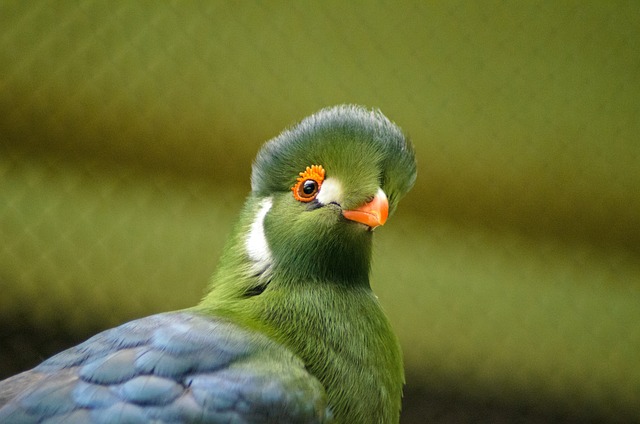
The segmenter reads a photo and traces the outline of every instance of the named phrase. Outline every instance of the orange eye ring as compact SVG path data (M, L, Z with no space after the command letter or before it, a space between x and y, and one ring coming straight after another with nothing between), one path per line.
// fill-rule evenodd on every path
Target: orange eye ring
M295 199L302 202L309 202L315 199L320 189L325 176L325 169L320 165L312 165L311 167L307 167L305 171L299 173L296 184L291 188Z

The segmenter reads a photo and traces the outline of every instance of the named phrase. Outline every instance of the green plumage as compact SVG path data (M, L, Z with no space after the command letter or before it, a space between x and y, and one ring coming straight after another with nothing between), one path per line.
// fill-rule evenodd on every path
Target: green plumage
M369 276L373 232L361 224L346 220L340 212L364 204L381 188L388 198L390 214L394 211L400 198L410 189L416 179L416 165L412 147L398 128L379 112L353 106L340 106L321 111L266 143L255 160L252 176L252 190L233 234L226 247L218 270L212 279L209 293L197 308L208 313L223 315L266 334L283 344L303 360L307 368L324 385L336 423L398 423L404 375L398 342L369 284ZM328 178L339 180L341 189L339 201L326 204L310 204L296 201L291 190L300 171L313 164L323 166ZM257 264L247 253L247 237L266 198L271 204L263 219L264 238L270 253L269 258Z
M379 113L353 106L341 106L320 111L264 145L253 166L252 189L203 300L196 308L141 318L101 333L40 363L37 367L0 382L0 422L40 423L45 422L146 422L275 424L292 423L317 424L334 422L347 424L398 423L404 377L399 345L369 283L373 228L383 224L415 181L416 167L412 147L397 127Z

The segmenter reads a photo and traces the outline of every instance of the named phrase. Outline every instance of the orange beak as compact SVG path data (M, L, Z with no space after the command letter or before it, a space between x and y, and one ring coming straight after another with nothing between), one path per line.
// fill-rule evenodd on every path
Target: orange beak
M344 210L342 213L345 218L354 221L367 225L372 229L382 225L386 222L388 215L388 201L386 195L382 189L379 189L373 200L355 209L349 210Z

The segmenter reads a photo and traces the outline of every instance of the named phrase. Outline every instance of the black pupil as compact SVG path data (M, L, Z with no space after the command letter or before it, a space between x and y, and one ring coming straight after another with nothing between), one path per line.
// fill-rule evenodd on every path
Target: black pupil
M314 194L317 188L317 184L316 181L312 180L306 180L303 184L302 189L303 193L307 195L310 195Z

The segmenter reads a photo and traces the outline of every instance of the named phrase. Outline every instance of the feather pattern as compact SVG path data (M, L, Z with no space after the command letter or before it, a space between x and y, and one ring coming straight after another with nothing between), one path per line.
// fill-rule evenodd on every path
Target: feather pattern
M36 423L41 422L194 422L217 423L227 422L248 423L322 423L329 417L323 389L318 380L306 371L302 362L282 346L256 332L249 332L230 322L187 312L161 314L137 320L99 334L79 345L55 356L33 369L3 382L3 393L9 393L10 402L0 409L0 422Z
M347 105L321 110L263 145L253 165L250 192L201 303L191 309L139 319L99 334L81 344L50 358L34 369L0 382L0 422L48 423L77 422L322 423L398 423L404 375L399 344L369 284L373 226L384 223L353 219L375 203L391 214L416 180L416 164L412 146L399 128L378 111Z

